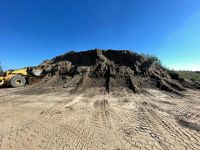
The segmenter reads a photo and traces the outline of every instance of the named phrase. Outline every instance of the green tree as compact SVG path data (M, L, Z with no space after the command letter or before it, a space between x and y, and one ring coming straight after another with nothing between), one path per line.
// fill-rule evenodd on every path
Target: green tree
M0 63L0 73L4 72L3 71L1 64L1 61Z

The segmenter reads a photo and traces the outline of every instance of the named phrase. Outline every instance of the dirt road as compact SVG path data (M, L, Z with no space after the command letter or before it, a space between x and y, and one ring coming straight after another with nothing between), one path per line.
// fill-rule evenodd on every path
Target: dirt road
M150 90L145 94L131 94L126 91L122 91L113 93L96 95L93 88L86 93L72 94L66 91L36 94L29 95L21 93L25 88L13 89L0 89L0 150L37 150L41 149L54 150L88 149L95 150L119 150L124 149L128 150L133 149L162 150L182 150L187 149L196 150L200 149L200 91L188 91L185 97L179 97L167 94L157 90Z

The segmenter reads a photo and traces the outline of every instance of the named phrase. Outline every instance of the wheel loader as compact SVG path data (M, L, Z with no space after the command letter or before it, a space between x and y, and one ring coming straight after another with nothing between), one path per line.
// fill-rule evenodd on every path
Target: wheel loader
M33 69L27 68L23 69L13 70L11 70L4 72L0 74L0 86L8 85L9 86L17 88L15 87L21 87L25 86L25 84L29 81L27 80L31 77L39 77L42 73L44 71L40 70Z

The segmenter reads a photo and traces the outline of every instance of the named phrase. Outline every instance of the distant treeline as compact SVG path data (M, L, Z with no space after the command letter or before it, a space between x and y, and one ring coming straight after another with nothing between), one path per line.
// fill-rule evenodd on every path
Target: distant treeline
M144 56L146 58L149 63L151 63L155 62L164 68L176 73L178 73L181 77L192 80L193 81L200 81L200 71L183 71L171 70L162 64L161 60L156 56L154 55L146 54L142 54L142 56Z
M1 64L1 61L0 63L0 73L4 72L3 71Z
M193 81L200 81L200 71L174 71L177 73L182 77L188 79L192 80Z

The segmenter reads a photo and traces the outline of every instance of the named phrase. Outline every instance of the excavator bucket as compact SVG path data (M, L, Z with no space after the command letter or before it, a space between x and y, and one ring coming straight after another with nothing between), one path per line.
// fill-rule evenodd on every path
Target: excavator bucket
M31 71L33 75L38 76L40 76L42 74L43 70L34 69Z

